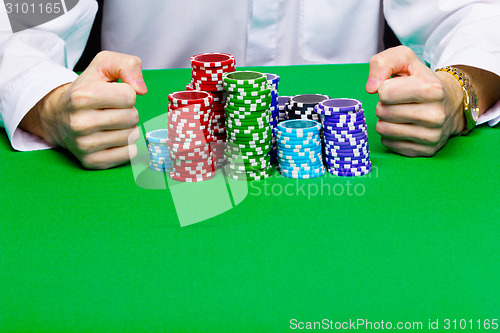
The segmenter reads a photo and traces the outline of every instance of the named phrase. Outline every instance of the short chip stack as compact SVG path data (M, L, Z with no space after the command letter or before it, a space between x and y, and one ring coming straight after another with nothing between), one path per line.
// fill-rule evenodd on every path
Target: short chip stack
M323 132L325 147L325 161L329 172L334 175L351 177L354 176L361 176L371 172L372 166L369 155L369 150L366 121L364 112L361 101L353 99L339 98L337 99L331 99L320 102L316 107L318 113L322 115L324 132Z
M266 75L267 81L271 89L271 100L270 104L271 120L271 127L274 134L277 125L279 121L279 109L278 105L279 89L279 84L280 78L278 75L269 73L263 73ZM273 135L270 154L271 159L271 163L274 164L278 162L277 155L277 149L275 136Z
M173 180L184 182L196 182L208 180L215 176L216 170L214 157L210 143L212 142L213 138L211 127L213 98L210 93L201 91L181 91L172 93L168 97L169 102L168 121L168 130L167 143L170 156L172 160L172 170L170 174Z
M316 121L321 121L320 116L316 112L314 108L318 103L324 100L329 99L329 96L320 94L303 94L291 97L286 106L287 116L288 119L308 119Z
M168 129L159 129L146 133L146 140L148 149L149 157L149 167L153 170L162 172L166 172L172 170L172 163L169 156L169 151L167 143L168 135Z
M308 179L319 177L325 174L325 170L322 159L322 148L320 132L321 132L321 124L316 121L304 119L298 120L288 120L278 124L276 133L278 148L278 154L280 170L282 175L289 178Z
M249 71L236 71L224 75L224 88L228 94L225 110L226 118L227 144L225 156L228 163L226 167L227 175L231 178L239 180L258 180L268 178L272 173L269 154L272 140L270 105L271 101L271 91L265 75L259 72Z
M279 113L278 122L281 122L287 120L287 113L286 109L288 101L290 100L291 96L278 96L278 105Z
M191 83L187 86L187 90L193 90L206 91L211 93L213 97L213 102L212 111L213 113L211 125L212 125L213 137L212 148L215 155L217 167L222 167L224 163L224 155L226 138L225 117L224 108L226 101L226 93L223 87L223 74L235 71L235 59L232 55L225 53L203 53L195 55L190 58L192 69L192 76Z

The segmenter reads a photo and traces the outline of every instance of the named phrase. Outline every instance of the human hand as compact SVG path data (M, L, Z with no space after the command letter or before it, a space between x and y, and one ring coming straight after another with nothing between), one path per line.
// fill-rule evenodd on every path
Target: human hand
M434 72L422 63L410 48L404 46L400 46L383 51L370 59L369 77L366 86L367 92L373 94L378 92L379 100L376 109L378 120L376 130L382 137L382 143L391 150L402 155L413 157L420 156L433 156L440 148L444 146L450 136L460 133L465 125L463 111L463 91L458 81L451 75L445 72Z
M135 108L136 94L144 95L147 89L143 79L141 60L134 56L104 51L98 54L86 70L72 83L64 85L54 90L38 103L28 114L23 121L22 125L35 134L39 135L49 143L59 145L67 149L80 160L83 166L90 169L105 169L125 163L136 155L137 151L135 144L140 135L137 125L139 120L138 112ZM123 83L118 83L118 79L122 79Z

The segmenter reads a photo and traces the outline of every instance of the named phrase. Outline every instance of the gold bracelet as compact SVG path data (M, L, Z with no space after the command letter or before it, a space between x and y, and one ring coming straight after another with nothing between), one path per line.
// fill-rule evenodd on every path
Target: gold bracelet
M466 121L464 130L461 131L461 135L465 135L469 133L476 125L478 119L479 111L479 105L477 96L468 78L460 69L451 66L447 66L443 68L436 69L436 72L440 71L444 71L449 73L453 75L459 82L462 88L464 97L463 98L463 109Z

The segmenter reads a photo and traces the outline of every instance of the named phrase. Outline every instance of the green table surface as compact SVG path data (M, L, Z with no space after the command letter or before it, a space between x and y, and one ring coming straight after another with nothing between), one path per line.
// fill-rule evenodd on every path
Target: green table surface
M210 184L220 189L221 174L201 187L174 184L161 174L142 169L141 161L105 171L84 171L75 159L61 149L30 152L14 152L3 132L0 139L0 331L4 332L280 332L293 331L291 321L304 322L331 320L335 323L363 319L374 323L423 322L423 331L427 331L429 321L439 320L439 331L465 331L458 329L445 330L445 319L473 320L475 332L478 320L500 319L500 236L498 128L480 126L467 136L454 138L432 158L406 158L387 151L375 130L377 97L365 93L368 64L253 68L281 75L280 95L316 93L360 99L366 111L371 154L374 170L369 176L353 178L326 176L312 180L289 179L276 175L264 182L227 182L226 191L211 193ZM149 93L137 99L142 125L162 117L167 111L167 93L184 89L191 76L188 69L144 71ZM219 199L221 212L201 222L181 227L181 214L210 212Z

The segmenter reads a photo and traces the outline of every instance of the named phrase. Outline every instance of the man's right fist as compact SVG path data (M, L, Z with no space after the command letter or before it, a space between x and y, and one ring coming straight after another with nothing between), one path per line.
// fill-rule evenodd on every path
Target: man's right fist
M136 94L143 95L148 91L143 78L141 60L137 57L113 52L103 51L97 55L87 69L72 83L67 84L55 89L41 100L25 117L21 123L21 127L41 137L51 144L59 145L67 149L79 159L85 168L94 169L104 169L123 164L135 156L136 152L135 143L129 147L129 142L136 142L140 135L137 126L139 119L138 112L135 108ZM121 79L124 83L119 83L117 79Z

